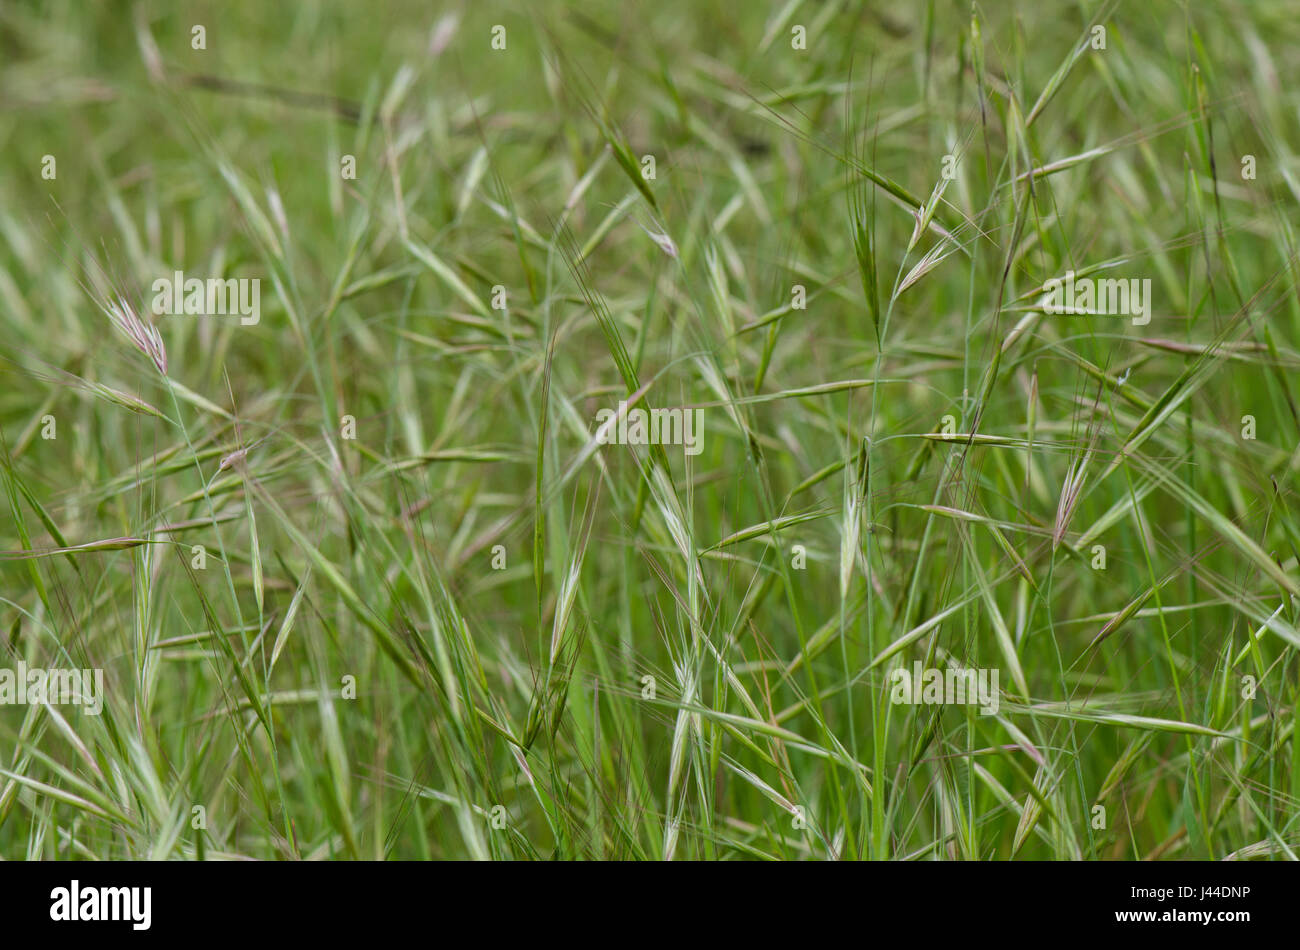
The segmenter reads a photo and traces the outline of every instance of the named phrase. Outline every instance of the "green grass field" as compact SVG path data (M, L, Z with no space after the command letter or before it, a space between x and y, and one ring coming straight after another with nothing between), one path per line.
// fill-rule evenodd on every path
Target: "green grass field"
M1290 3L717 2L385 4L54 3L0 6L0 670L102 670L102 706L0 695L0 857L11 859L1294 859L1300 846L1299 609L1300 265L1295 213L1300 192L1300 30ZM258 280L258 312L157 313L155 281ZM898 676L993 677L982 703L900 692ZM637 444L631 417L698 419L697 444ZM1098 293L1064 314L1051 304L1066 275Z

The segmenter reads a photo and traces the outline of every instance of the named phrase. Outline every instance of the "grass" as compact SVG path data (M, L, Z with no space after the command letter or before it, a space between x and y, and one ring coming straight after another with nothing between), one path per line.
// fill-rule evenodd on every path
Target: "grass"
M0 706L0 858L227 859L1294 859L1300 844L1300 744L1296 740L1300 578L1297 240L1297 26L1287 3L1067 3L883 5L840 0L742 6L673 0L590 11L492 0L470 5L7 5L0 10L0 618L6 667L103 669L103 713L52 703ZM174 273L260 280L261 319L151 313L152 282ZM891 672L914 665L998 672L998 710L891 702ZM601 444L593 419L624 401L633 409L699 408L704 446ZM1047 312L1049 280L1147 278L1151 318Z

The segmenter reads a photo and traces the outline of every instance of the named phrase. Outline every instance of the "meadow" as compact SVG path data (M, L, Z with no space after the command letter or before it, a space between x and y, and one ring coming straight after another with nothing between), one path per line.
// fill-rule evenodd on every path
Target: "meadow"
M1293 860L1300 845L1300 743L1296 743L1300 576L1297 237L1300 33L1291 4L809 0L417 3L49 3L0 7L0 669L87 671L46 682L103 682L98 710L76 690L0 693L0 859Z

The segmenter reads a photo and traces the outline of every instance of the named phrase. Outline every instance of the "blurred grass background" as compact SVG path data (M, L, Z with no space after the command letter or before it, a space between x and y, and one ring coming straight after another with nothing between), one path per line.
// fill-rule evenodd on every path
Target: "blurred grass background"
M1297 32L1290 3L789 3L473 4L6 3L0 10L0 552L0 666L103 668L108 692L101 717L72 706L0 707L0 856L7 858L1295 858L1300 777L1296 724L1297 465L1296 108ZM704 408L704 453L594 444L594 415L639 391L643 406ZM888 671L918 662L999 670L1000 711L889 703ZM1152 320L1042 314L1042 286L1065 271L1152 280ZM185 275L261 280L261 321L149 314L153 280ZM104 314L119 294L166 345L165 375Z

